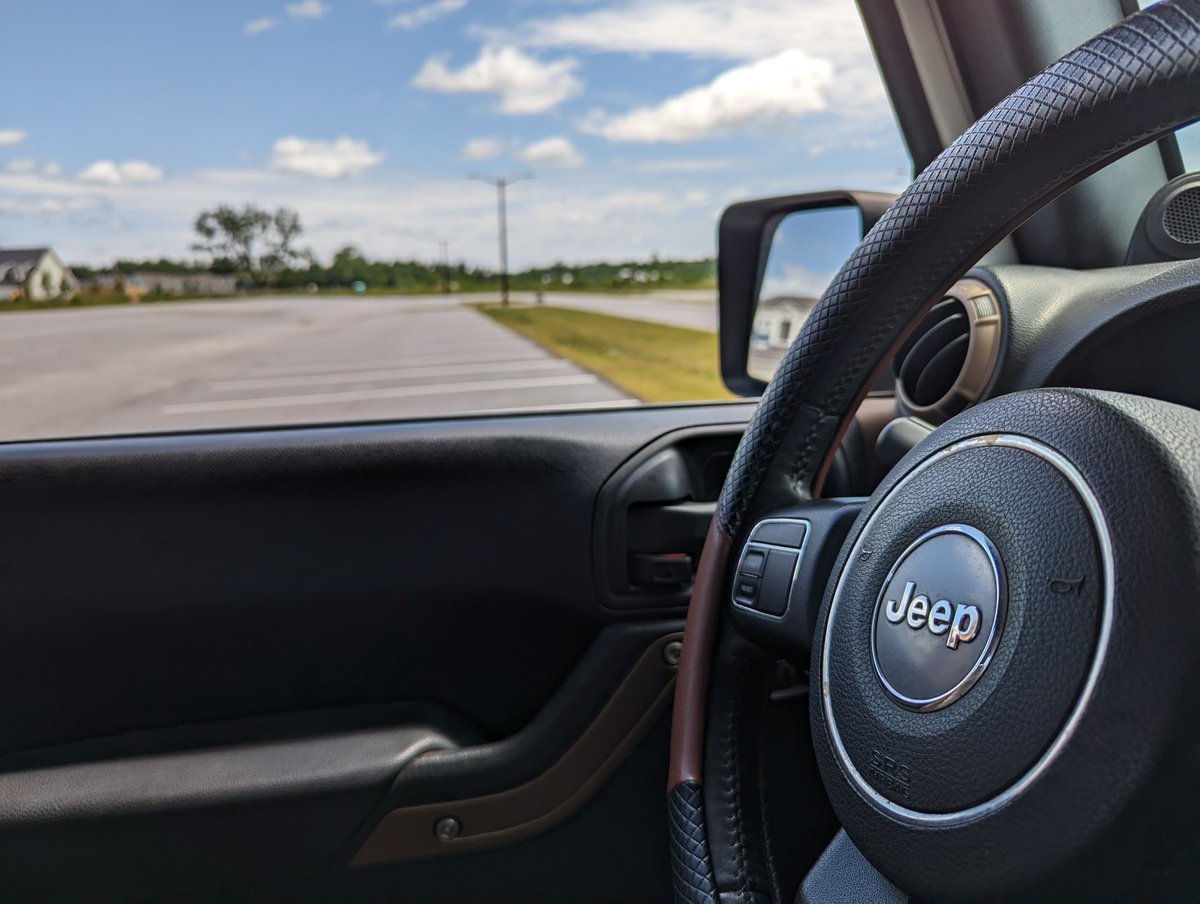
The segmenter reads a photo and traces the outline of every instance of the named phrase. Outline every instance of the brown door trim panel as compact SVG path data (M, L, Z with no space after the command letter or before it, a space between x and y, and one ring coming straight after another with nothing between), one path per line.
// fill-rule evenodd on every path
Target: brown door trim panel
M547 830L576 811L599 789L658 719L671 701L678 659L667 648L683 639L679 632L657 638L643 653L592 722L559 759L544 772L516 787L482 796L397 807L383 816L352 859L353 867L444 855L507 845ZM429 761L441 755L435 751L420 760Z

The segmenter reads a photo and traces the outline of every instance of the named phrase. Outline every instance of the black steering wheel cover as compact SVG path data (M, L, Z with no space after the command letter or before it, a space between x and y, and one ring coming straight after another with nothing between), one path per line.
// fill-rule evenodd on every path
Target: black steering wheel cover
M877 370L902 343L907 331L994 242L1059 194L1120 156L1200 117L1200 0L1164 0L1086 42L1016 90L963 134L920 175L873 228L834 279L783 360L750 423L725 481L700 574L724 574L733 542L757 513L815 495L824 467ZM743 772L757 758L743 719L730 718L731 699L746 695L747 660L718 654L721 592L698 582L689 615L682 661L674 720L670 797L672 864L679 901L778 901L778 884L770 874L769 849L757 799L762 785ZM697 769L696 750L709 751ZM714 759L712 750L734 752Z

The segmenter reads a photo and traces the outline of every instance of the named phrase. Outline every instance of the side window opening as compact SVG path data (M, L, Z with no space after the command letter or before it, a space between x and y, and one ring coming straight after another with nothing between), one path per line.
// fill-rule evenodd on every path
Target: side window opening
M8 386L28 403L0 408L0 440L617 407L730 399L717 370L714 239L717 215L730 201L837 184L894 192L907 182L910 166L854 3L675 4L653 0L608 0L587 4L436 4L427 12L335 0L293 5L305 14L166 4L149 12L59 0L6 11L13 34L56 34L57 59L49 72L36 42L16 42L0 61L0 76L40 71L35 90L16 92L0 115L0 357ZM800 320L785 312L753 340L772 349L789 343ZM111 53L137 33L136 52Z

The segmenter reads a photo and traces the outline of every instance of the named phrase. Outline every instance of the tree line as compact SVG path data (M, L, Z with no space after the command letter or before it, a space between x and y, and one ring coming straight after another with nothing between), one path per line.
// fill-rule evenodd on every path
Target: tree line
M250 204L242 208L223 205L199 213L193 224L197 238L191 249L199 255L198 260L119 260L105 271L125 274L153 272L184 275L205 272L235 275L243 289L360 289L401 292L488 291L498 287L499 271L450 262L437 263L407 259L371 260L352 244L339 249L328 263L321 262L311 250L299 244L304 231L298 213L284 206L272 212ZM712 286L716 263L711 257L695 260L652 260L576 265L561 263L511 274L512 288L526 290L601 289ZM98 267L74 266L75 274L86 281L99 273Z

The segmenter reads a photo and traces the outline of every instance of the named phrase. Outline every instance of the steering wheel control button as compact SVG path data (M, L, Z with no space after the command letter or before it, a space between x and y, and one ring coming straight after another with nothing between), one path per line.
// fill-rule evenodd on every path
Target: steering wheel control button
M922 535L903 553L886 578L876 604L871 639L872 658L876 674L888 694L903 707L924 712L940 709L961 698L976 682L990 662L1004 625L1006 605L1003 568L993 543L977 529L960 523L938 527Z
M798 572L810 526L804 519L774 518L762 521L754 528L740 558L734 582L732 597L734 605L741 609L777 619L786 613Z
M761 576L765 567L767 551L753 548L747 551L743 559L741 566L741 574L746 575Z
M758 606L759 611L774 615L782 615L786 610L799 557L798 553L774 549L769 551Z
M755 577L740 575L735 590L735 600L742 605L751 608L756 607L760 588L760 579Z
M808 526L806 522L798 520L773 519L762 522L756 526L750 538L751 542L800 549L803 545L807 532Z

